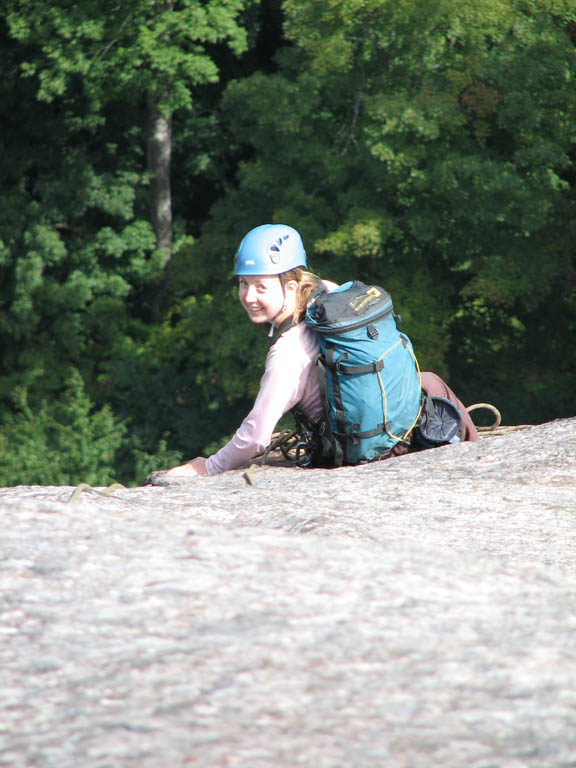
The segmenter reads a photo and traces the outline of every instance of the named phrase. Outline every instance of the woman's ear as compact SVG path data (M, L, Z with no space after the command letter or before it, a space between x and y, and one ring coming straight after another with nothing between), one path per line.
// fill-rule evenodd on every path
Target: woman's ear
M287 280L284 284L284 289L287 294L290 293L296 293L296 292L298 288L298 281L294 280L290 279L292 280Z

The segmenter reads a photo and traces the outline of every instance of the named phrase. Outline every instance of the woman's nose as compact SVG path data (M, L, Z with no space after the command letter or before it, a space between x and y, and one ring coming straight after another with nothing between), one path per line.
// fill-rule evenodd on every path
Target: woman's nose
M246 302L251 302L255 300L256 296L256 294L255 287L251 285L248 285L245 290L244 298Z

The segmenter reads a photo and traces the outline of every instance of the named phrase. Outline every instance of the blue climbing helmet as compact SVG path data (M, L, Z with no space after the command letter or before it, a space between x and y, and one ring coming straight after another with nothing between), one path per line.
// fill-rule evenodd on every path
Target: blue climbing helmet
M307 267L306 256L301 237L297 230L287 225L279 224L263 224L249 231L242 240L237 250L234 271L236 275L252 276L261 275L269 276L278 275L299 267Z

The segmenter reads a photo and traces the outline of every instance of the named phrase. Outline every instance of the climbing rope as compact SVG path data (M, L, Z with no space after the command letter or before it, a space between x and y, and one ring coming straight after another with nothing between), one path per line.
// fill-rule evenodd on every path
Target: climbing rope
M492 412L494 416L494 422L487 426L475 426L478 432L481 437L500 436L515 431L525 429L534 425L519 425L507 426L501 425L501 413L496 407L488 403L477 403L465 408L469 414L476 410L487 410Z
M104 491L100 491L94 488L89 484L85 483L80 483L75 489L66 503L73 503L77 501L80 495L84 492L91 492L101 496L109 496L117 490L126 488L123 484L116 482L107 487Z
M280 450L285 459L294 463L295 457L295 453L297 445L300 441L300 437L296 430L285 429L273 434L271 442L264 451L254 458L261 459L262 467L266 464L269 454L276 450Z

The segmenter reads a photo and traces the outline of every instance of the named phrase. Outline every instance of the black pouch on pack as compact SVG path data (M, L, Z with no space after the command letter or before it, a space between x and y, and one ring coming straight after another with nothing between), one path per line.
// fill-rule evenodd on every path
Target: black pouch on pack
M458 442L462 419L460 411L454 403L446 398L423 395L422 409L418 423L414 429L414 436L413 445L418 450L428 449L453 442Z

